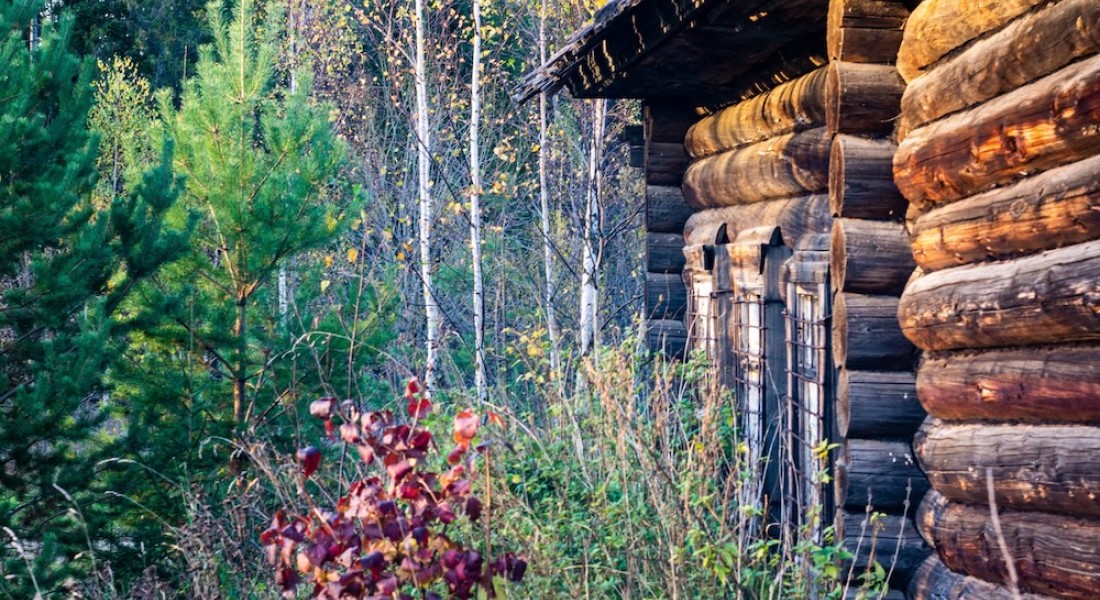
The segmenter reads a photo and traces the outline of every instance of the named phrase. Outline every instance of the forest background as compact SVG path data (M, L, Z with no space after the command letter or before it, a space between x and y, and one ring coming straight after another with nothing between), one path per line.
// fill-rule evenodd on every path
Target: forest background
M776 558L738 527L735 482L742 472L731 411L718 397L685 391L703 376L698 364L670 366L641 351L643 187L622 132L640 113L636 103L574 100L563 94L517 103L511 95L520 79L596 13L589 0L384 0L245 0L207 5L203 0L0 0L0 414L0 593L3 597L206 598L269 597L278 594L258 537L277 508L305 504L310 494L331 500L363 469L334 443L321 447L332 472L298 481L293 450L325 436L307 406L324 395L375 408L393 406L408 377L428 382L442 421L468 405L505 415L502 457L487 483L494 494L494 546L522 552L532 567L513 597L722 597L734 579L741 588L807 584L777 571ZM813 549L822 565L833 559L828 547Z

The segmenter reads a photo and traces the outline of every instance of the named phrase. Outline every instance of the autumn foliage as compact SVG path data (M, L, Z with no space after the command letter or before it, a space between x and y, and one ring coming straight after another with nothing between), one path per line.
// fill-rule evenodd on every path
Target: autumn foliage
M404 400L408 418L400 418L391 411L361 412L352 401L325 397L311 403L311 415L323 420L331 441L350 445L375 475L351 483L332 509L321 509L309 499L310 513L302 515L279 510L260 538L275 572L275 581L285 596L293 596L299 584L313 585L312 597L371 599L416 598L472 598L480 589L494 598L505 581L519 582L524 576L527 561L510 552L490 561L477 550L450 536L451 524L464 517L474 523L483 519L484 505L473 492L472 473L488 465L489 444L475 445L482 418L469 409L456 414L453 425L454 448L446 456L445 473L430 470L429 464L443 464L435 437L421 421L434 409L428 395L414 378L408 383ZM321 465L321 450L312 446L298 450L296 457L302 482L313 475ZM489 412L485 420L502 426L500 417Z

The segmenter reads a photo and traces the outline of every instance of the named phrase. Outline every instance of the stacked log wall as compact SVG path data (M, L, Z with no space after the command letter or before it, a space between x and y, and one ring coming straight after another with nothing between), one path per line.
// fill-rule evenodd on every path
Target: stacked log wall
M916 436L913 454L932 483L918 513L922 536L937 549L910 584L910 598L1014 597L1014 587L1026 598L1100 598L1100 403L1100 90L1100 4L1092 0L1004 0L992 3L969 0L924 0L907 20L898 61L906 81L892 174L905 199L910 248L919 271L907 284L898 306L898 319L907 338L923 352L914 385L920 402L931 415Z
M915 267L904 222L908 204L893 180L893 159L898 145L893 136L905 86L895 64L909 10L901 0L830 0L827 39L831 61L826 76L826 129L830 144L828 194L834 219L830 247L831 278L833 293L833 359L839 370L836 409L839 445L833 482L838 515L836 521L838 535L846 547L863 549L852 564L862 569L869 567L868 551L890 574L889 584L897 591L904 590L930 551L917 534L913 514L929 485L912 451L912 438L927 415L917 399L914 370L915 348L903 333L896 317L900 296ZM885 513L886 532L895 531L872 544L866 544L867 527L854 527L869 512Z
M650 103L643 110L645 202L646 258L645 309L648 346L671 357L682 357L687 346L688 334L685 320L688 310L687 290L682 279L685 265L683 228L693 211L685 201L680 185L688 159L682 144L684 134L696 118L694 112L680 104Z

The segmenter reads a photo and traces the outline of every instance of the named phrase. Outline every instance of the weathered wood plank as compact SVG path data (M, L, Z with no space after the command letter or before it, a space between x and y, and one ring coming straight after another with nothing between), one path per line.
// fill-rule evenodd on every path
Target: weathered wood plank
M1002 539L1013 561L1020 590L1071 599L1094 600L1100 587L1100 521L1039 513L999 511L1000 533L992 525L990 508L953 503L933 490L921 504L917 519L923 534L936 549L945 566L995 584L1006 585L1011 581L1001 543Z
M663 354L671 358L683 358L687 342L687 329L682 320L648 320L647 325L647 341L649 349Z
M723 109L696 122L687 132L685 146L690 157L699 158L731 150L781 135L825 126L825 68L820 68L795 80L784 83L765 93L746 101Z
M839 373L837 389L837 415L838 431L841 437L871 439L894 438L908 438L920 427L927 415L918 398L915 377L912 373L903 372L852 371L845 369Z
M826 117L827 129L830 135L841 133L873 136L890 134L895 126L895 121L900 112L900 102L905 85L893 66L842 62L830 63L826 80Z
M900 295L915 267L909 244L909 236L902 224L893 222L852 219L834 219L831 246L831 269L833 290L871 294Z
M932 554L918 569L908 588L908 600L1051 600L1051 597L1025 593L1016 597L1008 588L989 583L973 577L951 571L941 562L936 554Z
M699 118L692 106L682 102L654 101L647 101L643 107L643 118L645 141L651 143L682 143L686 133L694 122Z
M651 232L660 233L680 233L693 211L684 199L682 191L679 186L664 186L648 185L646 189L646 229Z
M829 232L833 221L828 214L828 198L824 193L794 198L765 201L752 204L705 210L693 214L684 226L685 237L691 243L714 243L716 226L725 225L727 236L732 240L740 232L753 227L766 226L779 227L785 240L794 245L802 236Z
M914 514L918 504L929 488L929 483L918 466L908 442L897 440L871 440L847 439L842 444L835 461L834 488L837 506L858 511L871 507L871 511Z
M680 185L683 180L684 173L688 166L689 160L681 142L648 142L646 148L646 160L645 175L646 183L650 185L675 186Z
M1020 178L1026 174L1048 169L1100 153L1100 55L1068 66L1057 72L965 112L961 112L911 132L899 146L894 162L895 181L900 191L913 203L922 207L945 204Z
M844 512L839 513L836 523L838 538L842 539L844 548L854 556L841 567L851 576L851 581L858 581L859 576L878 562L886 572L891 586L902 588L906 587L931 550L924 542L910 517L889 515L872 517L864 512ZM871 595L866 598L876 598L879 596Z
M854 370L911 370L914 356L914 346L905 338L897 321L898 299L890 296L871 296L848 293L837 293L834 302L833 327L833 352L835 365Z
M825 190L828 184L828 163L831 140L822 127L811 130L782 136L698 160L691 164L684 176L683 186L686 200L695 209L716 208L803 195Z
M940 66L910 81L902 100L903 127L899 136L902 140L908 131L939 118L996 97L1049 74L1079 59L1096 53L1100 48L1100 4L1092 0L1061 0L1023 17L947 60Z
M848 62L890 64L894 63L902 40L904 25L909 13L903 2L896 0L830 0L827 21L827 47L831 60Z
M905 215L908 203L898 190L893 179L893 158L897 148L896 144L887 140L872 140L841 134L834 137L831 148L829 192L831 210L834 216L850 218L900 221Z
M920 465L936 490L952 501L981 505L987 505L987 471L991 471L995 486L995 499L1000 510L1018 509L1079 516L1100 517L1100 462L1095 459L1100 444L1100 428L1080 425L1047 425L968 423L951 424L930 418L914 437L913 447Z
M678 274L684 269L685 261L683 253L684 241L682 236L674 233L647 233L647 273L669 273Z
M669 274L647 273L645 285L646 311L648 319L682 319L686 313L687 301L687 290L680 274Z
M1100 423L1100 346L1056 346L1052 347L970 352L959 352L925 355L918 370L916 385L921 404L934 416L946 420L972 420L1042 422Z
M930 211L918 217L912 225L912 251L918 265L928 272L951 267L1063 247L1100 238L1100 154L1087 159L1038 174L1009 187L996 189Z
M901 300L898 315L904 334L918 347L927 351L1077 342L1100 341L1100 241L1093 241L1009 261L965 266L924 275L909 284Z
M999 0L992 2L981 0L925 0L914 9L907 22L897 61L898 69L907 82L911 80L944 56L987 32L997 30L1008 22L1038 5L1042 4L1047 0Z

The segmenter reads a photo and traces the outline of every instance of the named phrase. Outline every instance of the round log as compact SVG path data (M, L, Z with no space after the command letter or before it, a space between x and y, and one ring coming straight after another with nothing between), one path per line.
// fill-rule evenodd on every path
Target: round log
M725 234L728 239L735 239L740 232L754 227L765 226L779 227L785 240L793 244L805 236L830 232L832 220L828 213L828 198L824 193L794 198L774 200L745 205L705 210L694 213L684 226L684 234L689 244L712 243L718 231L721 226L725 226Z
M912 80L907 87L902 99L903 131L899 133L899 139L904 139L905 132L939 118L1004 94L1100 50L1100 4L1093 0L1063 0L1026 15L948 59L940 66Z
M900 302L898 316L905 335L918 347L927 351L1100 341L1100 241L1093 241L1009 261L965 266L924 275L909 284Z
M862 511L869 507L874 511L913 514L917 505L929 488L928 481L920 470L907 441L893 440L870 440L848 439L843 441L835 459L834 490L837 505L852 510Z
M646 189L646 231L657 233L681 233L686 222L693 212L691 208L684 199L682 189L677 186L662 186L648 185Z
M900 0L834 0L829 3L826 38L829 56L832 61L890 64L894 63L903 35L903 27L910 12Z
M1027 593L1015 595L1006 587L996 585L952 571L945 566L936 555L932 553L917 570L908 588L908 600L1052 600L1050 597Z
M914 355L914 347L906 338L897 322L898 298L886 296L870 296L847 293L837 293L834 302L833 327L833 351L835 364L853 370L877 370L881 371L900 370L912 370Z
M647 273L680 273L686 264L683 253L684 241L682 236L674 233L647 233L646 239L647 243Z
M907 372L852 371L845 369L839 373L837 392L837 420L840 437L873 439L890 438L908 438L920 427L927 415L918 398L914 375Z
M826 123L829 134L889 135L893 130L895 118L900 114L900 102L904 89L904 83L893 66L838 62L830 63L826 80Z
M902 292L915 267L910 249L909 238L904 226L898 223L855 219L836 219L833 223L831 246L831 269L833 290L871 294L898 295Z
M925 355L918 370L916 389L922 404L933 416L947 420L1002 420L1032 422L1057 422L1100 424L1100 346L1056 346L1050 347L972 352L968 351Z
M679 274L669 274L647 273L645 286L647 319L682 319L686 311L687 301L687 290Z
M894 185L892 163L897 144L886 140L872 140L846 135L837 135L833 140L831 150L829 184L830 209L835 217L898 221L904 217L908 203Z
M1100 238L1100 176L1100 154L1084 160L1037 174L1008 187L995 189L930 211L918 217L912 225L912 251L918 265L928 271L1053 249Z
M825 69L819 68L799 78L789 81L751 99L723 109L698 121L688 130L684 146L691 158L700 158L731 150L782 135L824 126L825 122L825 95L824 91Z
M993 526L989 508L950 502L933 491L921 504L918 517L924 535L931 537L941 559L948 568L1000 585L1006 585L1011 581L1001 542L1013 560L1020 590L1070 599L1093 600L1100 589L1100 521L1039 513L999 511L1000 533Z
M688 204L697 209L748 204L761 201L798 196L825 190L828 184L828 162L831 141L822 127L803 132L785 135L738 149L701 159L691 164L684 176L683 188Z
M917 531L911 519L905 516L879 515L873 516L865 512L842 512L837 519L837 538L843 540L843 545L854 557L843 566L853 581L858 581L859 575L878 562L888 575L888 581L892 587L905 588L931 551Z
M992 2L977 0L925 0L914 9L907 22L902 42L897 57L897 68L906 81L910 81L945 55L990 31L994 31L1047 0L999 0Z
M1066 164L1100 153L1100 84L1100 55L1070 65L1053 74L978 106L912 131L899 146L894 162L895 181L900 191L913 203L926 207L945 204L1019 179L1028 174Z
M981 505L987 504L987 472L991 473L995 486L995 497L998 508L1048 512L1076 516L1100 517L1100 463L1096 459L1096 449L1100 447L1100 428L1080 425L984 424L951 424L930 418L915 436L913 445L917 459L934 488L950 500Z
M687 329L682 320L648 320L647 325L647 344L651 350L665 355L670 358L683 358L687 342Z
M682 141L670 142L659 142L651 141L646 144L645 171L645 183L650 185L669 186L678 186L682 183L685 171L689 163L689 158L684 150Z

